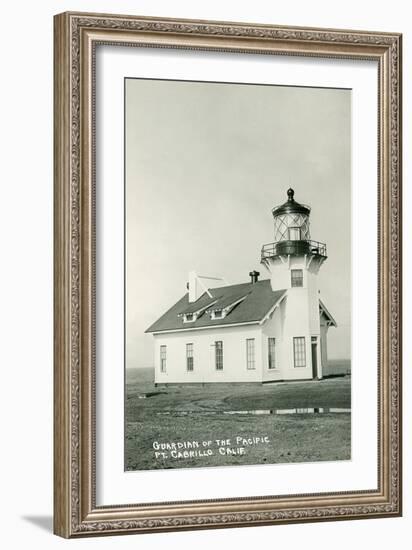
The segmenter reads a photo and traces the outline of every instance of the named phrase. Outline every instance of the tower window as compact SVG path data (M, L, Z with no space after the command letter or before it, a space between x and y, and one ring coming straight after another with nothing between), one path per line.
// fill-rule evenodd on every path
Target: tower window
M303 287L303 270L301 269L292 269L291 272L291 286L294 287Z
M187 343L186 346L186 367L188 372L192 372L194 370L194 366L193 347L193 343Z
M306 367L306 358L305 341L305 337L294 337L293 340L294 362L294 367Z
M251 339L246 339L246 352L247 366L247 370L254 370L255 368L255 339L253 338Z
M215 366L216 370L223 370L223 342L221 341L216 341L215 344Z
M268 337L268 366L269 370L276 369L276 362L275 347L276 339L272 337Z
M166 345L161 345L160 348L160 371L163 373L167 372L166 371L166 357L167 349Z

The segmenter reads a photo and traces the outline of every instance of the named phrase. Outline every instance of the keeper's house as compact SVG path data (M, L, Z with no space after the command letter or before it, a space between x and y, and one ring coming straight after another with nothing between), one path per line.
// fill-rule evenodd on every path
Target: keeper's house
M275 228L275 241L262 247L261 262L270 273L270 279L258 281L259 272L250 272L251 282L236 285L208 284L209 277L197 276L195 272L189 273L188 292L146 331L153 333L155 346L155 384L235 382L262 382L322 378L322 367L327 365L327 331L330 326L336 326L336 322L319 298L317 277L320 267L327 257L325 244L310 240L309 225L310 208L295 201L293 189L289 189L287 202L273 209Z

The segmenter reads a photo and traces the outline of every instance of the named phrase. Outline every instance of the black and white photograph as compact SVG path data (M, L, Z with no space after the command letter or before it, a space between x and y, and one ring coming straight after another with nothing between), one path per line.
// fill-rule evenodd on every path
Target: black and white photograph
M125 384L124 469L129 471L351 460L351 89L125 78L125 227Z
M46 0L39 2L2 3L2 199L1 340L2 391L2 549L68 550L69 538L76 550L168 550L252 550L271 547L311 550L357 550L365 540L375 550L403 550L411 537L412 509L411 475L412 437L403 437L412 413L411 385L412 275L412 187L405 179L412 171L412 125L412 74L404 60L412 60L412 21L406 1L256 2L165 0Z

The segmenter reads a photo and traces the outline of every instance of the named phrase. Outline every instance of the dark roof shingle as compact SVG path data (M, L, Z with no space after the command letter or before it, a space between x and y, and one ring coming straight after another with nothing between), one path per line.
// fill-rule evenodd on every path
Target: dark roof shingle
M187 303L178 314L181 315L188 313L195 313L199 311L199 310L203 310L207 308L216 302L216 298L212 298L205 292L199 299L194 302L187 302Z
M214 326L220 326L261 321L269 311L280 299L284 294L286 290L273 291L269 279L253 283L246 283L209 289L213 299L205 292L196 302L190 303L186 294L145 331L148 332L163 332L181 329L187 329ZM193 322L185 323L182 314L196 311L218 300L210 309L217 309L229 306L246 295L246 297L229 312L224 318L212 320L209 314L204 312Z
M218 310L222 310L243 299L250 293L246 292L242 291L244 292L239 292L235 293L225 294L217 299L215 303L209 307L207 311Z

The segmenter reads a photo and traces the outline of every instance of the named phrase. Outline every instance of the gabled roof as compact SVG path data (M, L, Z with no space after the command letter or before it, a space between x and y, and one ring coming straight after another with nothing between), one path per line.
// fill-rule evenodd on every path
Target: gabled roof
M226 295L224 295L217 300L214 304L209 307L207 311L222 310L231 306L237 303L246 298L250 291L246 292L241 292L233 293Z
M337 324L335 320L326 307L323 302L319 299L319 306L321 315L323 313L332 326L337 327Z
M208 294L204 293L199 299L194 302L188 302L186 306L178 313L180 315L193 313L197 313L197 312L205 309L211 306L216 302L216 298L210 298Z
M206 292L195 302L189 303L187 293L154 323L145 332L162 332L173 331L181 329L188 330L195 328L202 328L235 324L258 323L264 319L267 314L281 299L285 295L286 290L273 291L269 279L253 283L252 282L209 289L213 299ZM212 319L207 312L202 313L195 321L190 323L184 322L182 314L200 310L210 303L211 309L222 309L232 304L244 297L224 318Z

